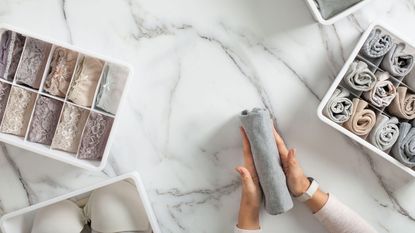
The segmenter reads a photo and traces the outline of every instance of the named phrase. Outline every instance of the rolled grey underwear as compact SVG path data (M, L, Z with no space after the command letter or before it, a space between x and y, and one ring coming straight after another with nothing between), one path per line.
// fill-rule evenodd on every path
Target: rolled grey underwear
M336 89L323 111L325 116L329 117L328 118L336 123L341 124L347 121L351 116L352 115L353 103L350 99L346 98L350 95L350 93L347 89L341 88L337 88L339 89Z
M272 130L272 121L270 117L270 113L264 109L255 108L251 111L246 110L241 113L240 118L243 127L249 139L255 165L264 195L265 203L265 208L270 215L277 215L286 212L293 207L293 202L287 187L285 174L282 169L280 159L278 155L278 149L276 145Z
M415 134L414 121L410 122L412 123L402 122L400 125L400 134L397 141L393 147L392 146L392 151L391 151L394 158L395 158L399 161L404 165L411 168L415 167Z
M354 61L350 66L344 78L344 82L351 88L358 91L369 91L374 88L376 81L377 83L377 78L374 74L368 67L368 66L365 62L359 61Z
M369 36L362 48L362 53L368 57L369 58L379 58L387 54L392 47L393 43L391 36L386 34L385 33L384 35L380 29L374 29Z
M390 118L382 114L379 114L375 125L369 135L368 140L369 142L378 148L383 151L387 151L389 149L394 145L397 140L399 136L399 126L398 128L399 121L396 117L392 117Z
M381 64L381 68L386 71L387 71L394 76L399 77L403 77L409 74L412 69L413 69L414 65L414 55L404 52L406 45L407 44L401 43L393 45L392 49L386 54Z
M5 79L9 81L13 81L14 76L22 53L25 41L25 37L17 33L10 31L6 31L1 35L0 48L0 77Z
M397 93L396 87L394 85L390 80L390 74L387 72L383 72L379 71L375 74L378 80L375 84L373 89L363 94L366 99L370 101L370 103L377 107L381 108L384 107L389 106L394 98L396 97Z
M319 9L321 14L324 19L328 19L346 10L356 4L362 1L363 0L315 0L316 3Z

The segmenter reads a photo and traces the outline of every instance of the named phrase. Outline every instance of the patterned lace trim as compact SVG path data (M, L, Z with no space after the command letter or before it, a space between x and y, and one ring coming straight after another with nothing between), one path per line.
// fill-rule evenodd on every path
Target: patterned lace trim
M14 134L20 136L24 136L26 131L27 125L30 115L32 108L32 104L33 94L21 88L13 87L11 90L9 103L7 104L4 117L2 124L2 132L7 133Z
M35 111L32 120L28 137L29 141L50 145L58 122L61 110L63 103L59 101L49 98L41 96L38 100L36 104Z
M4 114L7 102L10 92L11 86L8 84L1 82L0 83L0 123L2 119Z
M13 43L11 44L10 51L13 51L9 53L10 59L10 63L7 68L7 70L5 74L6 79L10 81L13 81L23 50L24 45L25 41L25 37L23 35L19 34L13 32L14 37L13 38Z

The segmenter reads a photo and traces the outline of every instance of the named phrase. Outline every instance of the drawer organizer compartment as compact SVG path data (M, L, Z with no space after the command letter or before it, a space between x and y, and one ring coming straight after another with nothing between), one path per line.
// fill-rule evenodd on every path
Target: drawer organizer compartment
M105 228L112 228L110 231L115 229L124 231L129 227L144 233L161 233L160 228L147 195L143 184L138 173L134 172L128 174L122 175L59 197L54 198L7 214L0 219L0 228L3 233L12 233L45 232L45 227L47 232L59 232L57 228L64 227L73 230L73 232L80 232L84 229L82 232L90 232L90 228L100 232L109 232L102 229ZM133 207L127 212L124 210L129 207ZM88 226L84 225L88 222Z
M364 34L355 49L319 106L318 113L321 120L368 148L409 174L415 177L415 55L415 47L385 27L373 24Z
M333 24L337 21L357 11L363 7L372 0L312 0L305 0L312 13L313 17L321 24L325 25L329 25Z
M102 170L106 163L119 109L125 95L126 84L131 74L131 69L128 65L84 51L69 45L64 45L50 41L8 26L0 26L0 41L1 45L0 58L0 140L55 159L80 167L91 170Z

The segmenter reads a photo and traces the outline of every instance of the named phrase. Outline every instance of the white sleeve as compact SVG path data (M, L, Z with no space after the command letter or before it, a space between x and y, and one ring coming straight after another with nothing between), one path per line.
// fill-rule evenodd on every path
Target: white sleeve
M255 230L247 230L241 229L236 226L235 225L234 232L235 233L261 233L261 229Z

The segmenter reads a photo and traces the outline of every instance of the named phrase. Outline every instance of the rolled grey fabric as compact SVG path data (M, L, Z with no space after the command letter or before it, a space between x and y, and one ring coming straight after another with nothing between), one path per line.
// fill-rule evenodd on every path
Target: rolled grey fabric
M343 126L350 131L356 135L364 137L368 135L373 128L376 122L376 115L374 111L370 109L367 109L368 103L365 101L354 97L353 102L353 106L352 115L349 120L344 123Z
M344 78L344 82L351 88L358 91L368 91L372 89L377 81L377 78L371 70L369 70L368 66L365 62L359 61L355 61L350 65L349 69Z
M270 117L270 113L264 109L255 108L251 111L246 110L241 113L240 118L243 127L249 139L255 165L264 195L265 203L265 208L270 215L277 215L286 212L293 207L293 202L286 184L286 178L281 166L280 159L278 155L278 149L276 145L272 130L272 121Z
M400 118L408 120L412 120L415 119L415 95L410 93L408 93L408 88L403 86L401 86L397 88L397 94L390 105L389 105L387 109L388 109L389 113Z
M346 10L356 4L362 1L363 0L315 0L316 3L321 14L324 19L328 19Z
M341 124L349 120L350 116L352 115L353 103L350 99L346 98L350 95L350 93L347 89L341 88L337 88L334 92L323 111L324 115L328 117L331 120L336 123Z
M404 122L400 123L400 133L397 141L393 147L392 148L392 156L402 163L404 165L411 168L415 167L415 135L414 120L410 123Z
M383 151L387 151L389 149L394 145L398 138L399 134L399 126L398 128L399 121L396 117L392 117L390 118L382 114L378 115L376 123L368 137L368 141L372 144L378 148Z
M375 74L378 80L375 84L373 89L368 92L366 92L363 94L366 99L370 101L374 106L381 108L390 105L392 101L396 96L397 92L396 88L393 83L389 80L390 76L388 72L378 72Z
M391 49L385 56L381 64L381 68L386 71L387 71L394 76L399 77L403 77L409 74L412 69L413 69L414 65L414 55L407 53L404 51L406 46L406 44L402 43L398 44L395 44Z
M369 58L379 58L387 54L392 47L393 43L392 38L390 35L385 34L384 35L380 29L374 29L370 34L368 38L364 44L362 48L362 53L368 57Z

